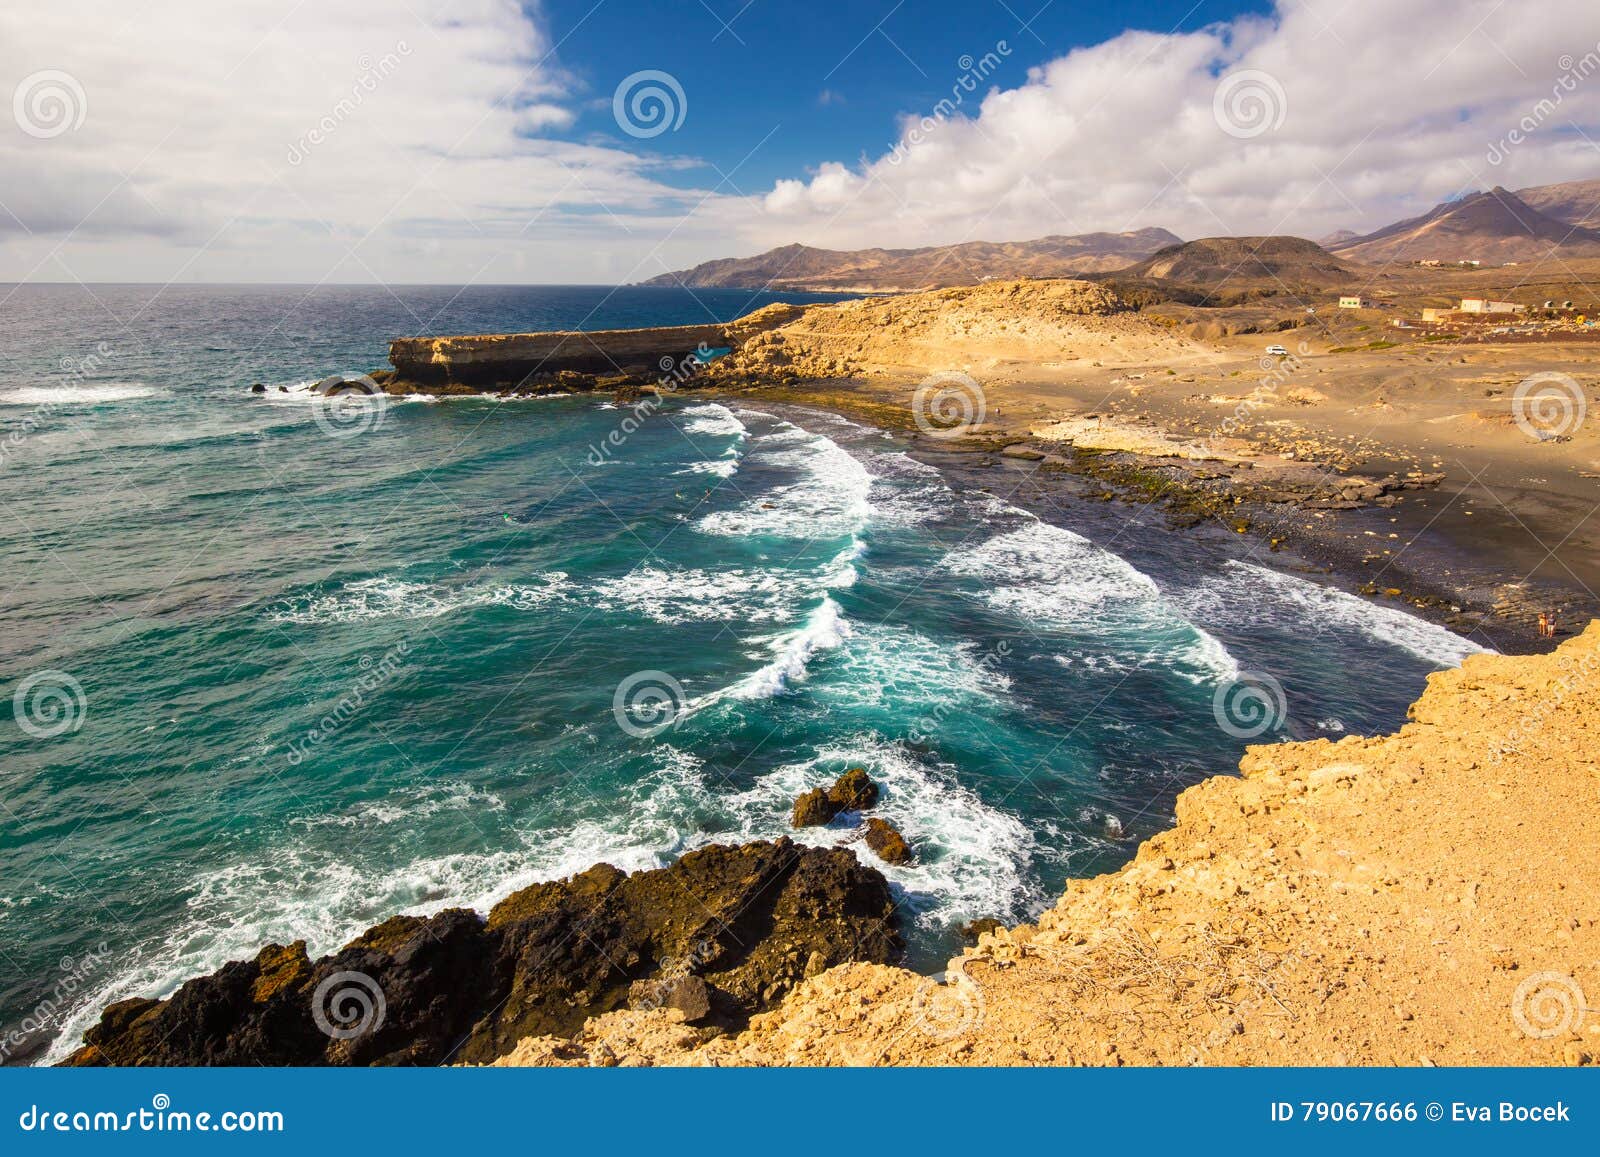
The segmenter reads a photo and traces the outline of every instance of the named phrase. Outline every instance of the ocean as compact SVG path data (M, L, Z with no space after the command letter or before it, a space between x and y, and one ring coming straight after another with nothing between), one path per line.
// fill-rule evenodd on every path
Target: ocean
M314 956L394 913L488 906L516 888L608 861L626 870L660 866L696 846L784 835L794 795L861 765L885 786L881 811L914 845L916 863L884 868L901 902L912 965L933 970L960 948L959 925L979 917L1023 920L1050 904L1066 879L1116 869L1170 820L1179 790L1235 766L1246 743L1394 730L1430 673L1478 649L1441 628L1286 570L1256 542L1166 529L1144 508L1058 501L1040 512L1014 494L1021 468L961 477L916 460L898 438L829 414L683 393L640 423L603 396L392 401L332 420L325 402L274 388L383 366L392 336L722 321L779 298L740 291L576 288L0 286L0 992L6 1060L57 1060L111 1000L157 994L270 943L305 939ZM792 835L826 845L857 838L844 820Z

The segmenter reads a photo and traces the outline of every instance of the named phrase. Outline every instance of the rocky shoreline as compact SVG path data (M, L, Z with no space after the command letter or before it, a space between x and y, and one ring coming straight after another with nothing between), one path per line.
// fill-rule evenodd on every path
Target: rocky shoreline
M846 962L892 963L903 949L886 879L845 849L804 847L785 838L733 847L712 845L687 854L668 867L628 875L604 863L565 880L536 884L510 895L485 915L451 908L429 917L396 916L370 929L336 952L312 961L303 942L265 946L256 956L187 982L167 999L134 998L110 1005L64 1065L425 1065L493 1062L527 1037L576 1035L591 1017L620 1009L667 1009L705 1034L739 1030L807 978Z
M530 1037L497 1063L507 1065L685 1065L1590 1065L1600 1058L1600 1021L1591 998L1600 988L1600 920L1593 910L1600 868L1591 850L1600 818L1596 731L1600 724L1600 622L1550 655L1469 657L1461 668L1435 673L1398 734L1252 746L1234 775L1218 775L1180 794L1173 828L1146 841L1121 871L1069 883L1060 901L1030 926L985 928L939 980L890 966L850 964L816 975L739 1035L707 1033L672 1010L623 1010L593 1019L574 1037Z
M1214 398L1237 404L1218 420L1187 419L1181 434L1115 400L1100 411L1040 404L1039 395L1022 389L1023 405L1001 404L1016 389L992 390L987 411L953 429L929 429L928 415L916 413L917 364L957 364L981 349L993 362L1047 375L1070 363L1082 374L1125 365L1110 392L1126 391L1136 407L1161 364L1209 366L1223 355L1169 318L1146 316L1107 286L1077 281L1023 281L818 306L773 305L726 325L618 331L398 339L390 349L395 368L370 374L373 387L389 393L466 394L518 397L574 392L609 393L621 404L659 408L659 399L685 392L828 410L897 433L923 461L964 476L995 473L1024 505L1048 508L1060 497L1154 508L1172 525L1244 536L1271 552L1287 552L1289 568L1334 576L1350 591L1403 605L1495 651L1546 651L1535 622L1547 610L1572 625L1600 613L1600 601L1558 571L1533 580L1466 536L1478 532L1463 488L1472 483L1415 454L1401 454L1369 440L1314 436L1280 420L1259 421L1257 396ZM1326 401L1299 356L1273 362L1257 392L1269 404L1310 407ZM1195 381L1168 368L1161 380ZM1048 352L1077 362L1037 361ZM1458 505L1469 517L1440 517Z

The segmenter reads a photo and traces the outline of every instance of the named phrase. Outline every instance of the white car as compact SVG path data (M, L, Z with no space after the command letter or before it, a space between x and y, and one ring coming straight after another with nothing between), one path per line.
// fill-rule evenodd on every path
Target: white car
M1289 351L1281 345L1269 345L1266 350L1266 354L1270 356L1283 357L1289 356Z

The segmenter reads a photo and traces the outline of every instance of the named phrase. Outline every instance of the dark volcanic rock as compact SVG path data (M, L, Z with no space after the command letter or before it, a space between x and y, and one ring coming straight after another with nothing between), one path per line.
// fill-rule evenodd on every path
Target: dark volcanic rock
M910 862L913 857L911 849L901 833L891 823L877 817L867 819L865 831L865 842L885 863L897 865Z
M605 864L566 880L534 885L501 901L486 918L457 908L427 918L399 916L375 926L333 955L309 961L303 943L267 946L258 956L185 983L168 1001L128 1000L107 1007L67 1065L375 1065L491 1061L528 1035L576 1033L587 1017L632 1004L680 1008L688 1018L735 1026L772 1005L805 976L846 961L889 962L902 950L886 881L846 850L803 848L783 840L735 847L713 846L688 854L670 867L627 875Z

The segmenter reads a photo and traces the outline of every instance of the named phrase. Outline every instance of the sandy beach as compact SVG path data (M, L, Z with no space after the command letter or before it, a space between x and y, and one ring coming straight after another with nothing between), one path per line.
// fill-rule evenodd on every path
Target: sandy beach
M1390 326L1393 310L1335 311L1330 321L1250 311L1198 310L1262 332L1203 338L1209 324L1157 313L1061 314L1051 310L1074 283L1019 283L813 308L719 371L724 378L754 377L757 396L834 409L905 432L931 460L989 466L1006 472L1004 486L1035 497L1057 485L1070 494L1158 504L1253 536L1376 597L1399 599L1502 652L1540 645L1534 627L1540 612L1556 615L1559 633L1576 632L1600 607L1600 523L1600 432L1569 412L1559 434L1518 423L1517 387L1528 380L1573 381L1588 399L1595 392L1594 341L1445 343ZM917 390L929 380L958 404L954 429L917 414ZM1375 506L1349 490L1389 478L1422 482ZM1297 501L1266 501L1287 489Z

